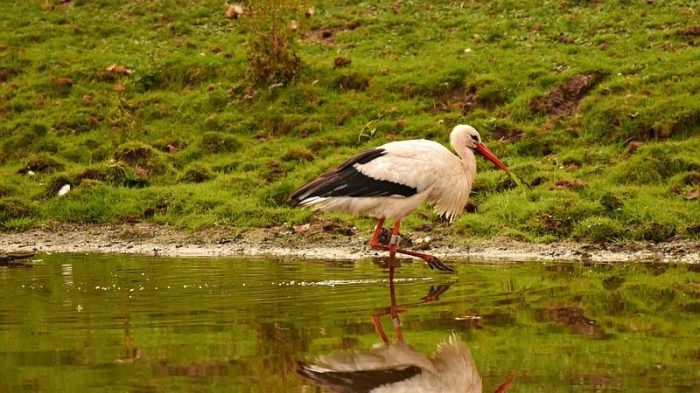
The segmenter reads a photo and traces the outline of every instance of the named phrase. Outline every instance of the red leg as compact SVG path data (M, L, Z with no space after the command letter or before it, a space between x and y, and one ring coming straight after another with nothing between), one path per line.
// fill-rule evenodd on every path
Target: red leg
M400 310L397 303L396 296L394 280L394 273L393 256L392 259L392 263L390 267L389 285L390 289L390 297L391 305L389 311L393 327L394 327L396 339L398 343L403 343L404 341L403 335L401 329L401 322L399 314L403 310ZM394 230L398 233L398 225L395 226Z
M380 318L381 314L374 314L371 319L376 333L379 335L382 340L383 344L389 344L389 340L385 333L381 323Z
M377 312L372 315L372 321L375 331L380 337L385 345L390 343L390 342L382 326L380 318L385 315L389 315L394 329L397 342L402 343L404 342L401 326L400 314L403 310L398 307L396 296L394 278L395 268L392 262L389 267L389 284L391 305L383 310Z
M435 269L449 271L453 272L454 271L450 266L446 265L436 257L431 255L403 249L399 248L395 248L395 252L401 254L413 256L423 259L431 269ZM378 244L373 248L387 250L391 252L390 247L382 244Z
M397 251L398 240L400 225L400 220L396 220L393 227L392 234L389 243L390 260L394 258Z
M393 246L391 240L389 245L386 245L379 243L379 239L385 219L381 217L378 221L372 236L369 242L369 246L374 249L390 251L390 256L395 255L396 253L413 256L423 259L431 269L437 268L439 270L454 271L452 268L446 265L437 258L431 255L398 248L398 236L400 224L399 219L394 225L392 233ZM393 255L392 252L392 247L393 249Z
M404 311L394 305L372 315L371 319L376 333L378 334L384 344L389 344L390 340L385 332L381 322L381 317L385 315L389 315L393 326L397 343L404 343L404 338L401 329L402 324L400 318L400 313Z
M369 242L369 246L374 249L378 248L377 246L381 245L379 242L379 237L382 231L385 218L381 217L383 218L378 219L375 229Z

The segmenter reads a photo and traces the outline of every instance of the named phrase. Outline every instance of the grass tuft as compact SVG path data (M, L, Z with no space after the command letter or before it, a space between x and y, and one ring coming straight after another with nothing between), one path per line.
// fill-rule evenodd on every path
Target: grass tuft
M33 213L33 207L26 202L15 198L0 198L0 228L6 228L9 222L15 219L25 218L30 217Z
M573 236L575 239L599 243L615 241L624 238L625 233L625 229L623 225L620 221L608 217L592 216L593 217L588 217L576 224L573 232Z
M113 155L115 160L132 168L138 173L144 177L151 175L159 175L164 173L168 170L168 166L161 157L159 152L151 147L142 143L134 142L129 142L119 146Z
M229 153L234 152L241 147L241 143L238 138L232 135L216 132L206 132L202 134L200 141L200 149L208 153L214 154L223 153Z
M17 172L20 173L25 174L29 171L32 171L36 173L49 173L62 170L66 166L58 160L47 154L34 154L29 157L26 162L23 166L24 167Z
M198 163L194 163L187 166L182 173L179 178L180 181L190 183L201 183L209 180L213 178L213 174L211 170L208 166Z

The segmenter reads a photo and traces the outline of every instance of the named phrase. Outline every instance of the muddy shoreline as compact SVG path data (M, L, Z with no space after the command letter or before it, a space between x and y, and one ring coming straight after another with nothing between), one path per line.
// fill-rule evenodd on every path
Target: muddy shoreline
M365 245L369 234L357 230L334 232L315 225L295 229L275 228L245 230L230 228L215 228L192 232L177 230L167 226L147 224L129 224L105 226L60 224L19 233L0 233L0 253L20 252L113 253L182 257L193 256L261 256L351 260L385 255L372 250ZM458 240L444 234L437 234L431 237L410 234L405 236L412 247L425 250L445 260L496 261L577 261L618 262L641 261L700 263L700 240L680 240L664 243L631 242L602 244L570 243L533 244L519 242L506 238L499 238L483 241L473 241L457 246Z

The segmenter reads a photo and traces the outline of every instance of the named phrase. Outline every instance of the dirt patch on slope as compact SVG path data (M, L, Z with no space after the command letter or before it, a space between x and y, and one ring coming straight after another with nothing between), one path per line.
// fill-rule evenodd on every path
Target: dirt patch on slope
M540 96L532 98L530 105L531 110L535 113L539 113L557 117L564 117L571 116L577 112L579 103L584 96L597 84L602 80L604 75L597 73L576 75L554 89L546 96Z
M464 115L468 114L477 104L477 97L475 89L459 87L457 88L449 89L441 92L435 96L435 100L433 106L434 111L439 112L459 111Z
M681 36L690 37L700 36L700 25L695 25L697 26L692 26L678 31L677 34Z
M501 126L499 125L491 130L491 138L501 141L508 142L515 142L521 139L524 134L523 130L516 128L512 128L505 126Z
M346 31L351 31L356 29L362 25L357 21L353 21L347 24L335 27L321 27L310 30L302 34L302 38L303 40L326 45L332 45L336 43L336 39L335 38L337 34Z

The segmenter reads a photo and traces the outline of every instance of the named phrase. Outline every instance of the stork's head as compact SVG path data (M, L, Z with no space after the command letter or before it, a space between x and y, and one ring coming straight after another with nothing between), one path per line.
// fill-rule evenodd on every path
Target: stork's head
M482 141L480 135L476 129L468 125L456 125L453 129L450 135L450 141L452 145L458 152L465 147L477 152L495 164L499 168L506 172L509 172L508 168L500 160L494 153L490 151Z

